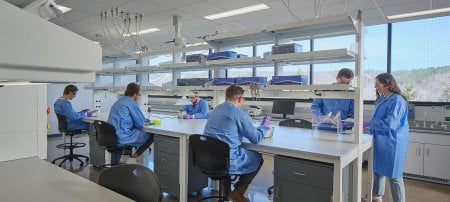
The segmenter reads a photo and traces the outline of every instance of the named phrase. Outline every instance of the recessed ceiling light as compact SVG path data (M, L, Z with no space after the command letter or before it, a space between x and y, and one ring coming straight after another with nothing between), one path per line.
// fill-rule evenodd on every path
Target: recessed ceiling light
M387 16L387 19L391 20L405 18L420 16L429 15L437 14L442 13L450 12L450 7L446 8L444 8L428 10L423 11L415 12L408 13L395 15Z
M265 4L259 4L255 5L238 9L228 11L211 15L205 16L203 17L209 20L214 20L222 18L234 16L252 12L258 11L270 8L270 7Z

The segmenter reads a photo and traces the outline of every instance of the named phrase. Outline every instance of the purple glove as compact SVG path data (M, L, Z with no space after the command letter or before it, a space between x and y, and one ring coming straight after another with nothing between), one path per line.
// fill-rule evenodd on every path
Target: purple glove
M363 128L368 128L369 126L369 122L363 122Z
M84 109L81 111L79 111L85 113L91 110L89 109Z
M262 125L266 128L268 128L270 125L270 118L268 116L264 116L263 121L262 119L261 125Z
M193 115L187 114L186 113L183 117L183 119L193 119Z

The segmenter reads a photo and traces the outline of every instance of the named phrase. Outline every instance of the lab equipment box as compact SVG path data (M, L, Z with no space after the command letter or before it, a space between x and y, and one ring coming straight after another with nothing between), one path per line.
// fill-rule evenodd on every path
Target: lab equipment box
M233 51L222 51L224 52L220 52L210 53L208 56L208 60L226 59L230 59L237 58L237 53Z
M271 84L276 85L290 85L307 84L308 82L308 77L304 75L294 75L290 76L272 76L272 79Z
M211 81L210 80L209 78L191 78L187 79L177 79L177 86L202 86L207 82Z
M257 83L259 85L266 85L267 83L267 78L265 77L237 77L236 80L236 84L241 85L248 85L252 83Z
M277 54L295 53L302 52L302 46L298 44L292 43L291 44L287 44L273 45L272 48L272 55Z
M200 62L206 59L207 57L207 55L199 54L193 54L191 55L187 55L186 58L186 62Z
M236 79L234 78L214 78L213 80L213 84L216 85L232 85L236 83Z

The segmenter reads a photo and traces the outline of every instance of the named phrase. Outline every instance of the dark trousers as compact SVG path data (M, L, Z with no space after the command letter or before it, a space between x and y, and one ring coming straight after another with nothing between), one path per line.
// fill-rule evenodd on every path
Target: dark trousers
M239 178L238 182L234 184L234 190L242 194L244 194L246 191L248 187L256 175L257 175L263 164L264 161L261 157L261 161L257 169L254 171L250 173L240 175Z
M141 155L145 150L150 149L151 144L154 142L154 135L155 134L151 133L150 132L148 140L142 145L138 147L135 153L137 155Z

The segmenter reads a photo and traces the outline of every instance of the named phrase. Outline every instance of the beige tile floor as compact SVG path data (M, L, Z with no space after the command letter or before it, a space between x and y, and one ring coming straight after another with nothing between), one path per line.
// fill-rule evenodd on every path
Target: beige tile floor
M406 202L450 202L450 186L405 178ZM264 164L260 172L256 177L245 195L253 202L264 202L273 201L267 194L267 187L270 187L273 183L273 177L272 173L273 167L273 156L264 155ZM81 176L96 182L98 181L99 172L91 166L85 166L80 168L78 162L74 162L72 171L70 168L69 163L66 163L65 168ZM63 155L63 151L54 147L63 141L61 137L52 137L48 139L48 160L50 161L58 157ZM383 201L388 202L392 201L389 188L389 183L386 184L386 193L383 198ZM366 176L367 170L365 167L363 170L363 195L366 188L365 183L368 181ZM75 138L74 141L83 142L87 143L88 139L87 135L83 135ZM85 147L77 150L76 153L86 155L88 155L89 148ZM153 167L153 159L151 154L148 162L143 162L146 166L152 169ZM176 201L175 198L165 195L163 202L164 201ZM208 189L204 189L202 195L206 196L213 193ZM195 201L200 197L191 196L188 201Z

